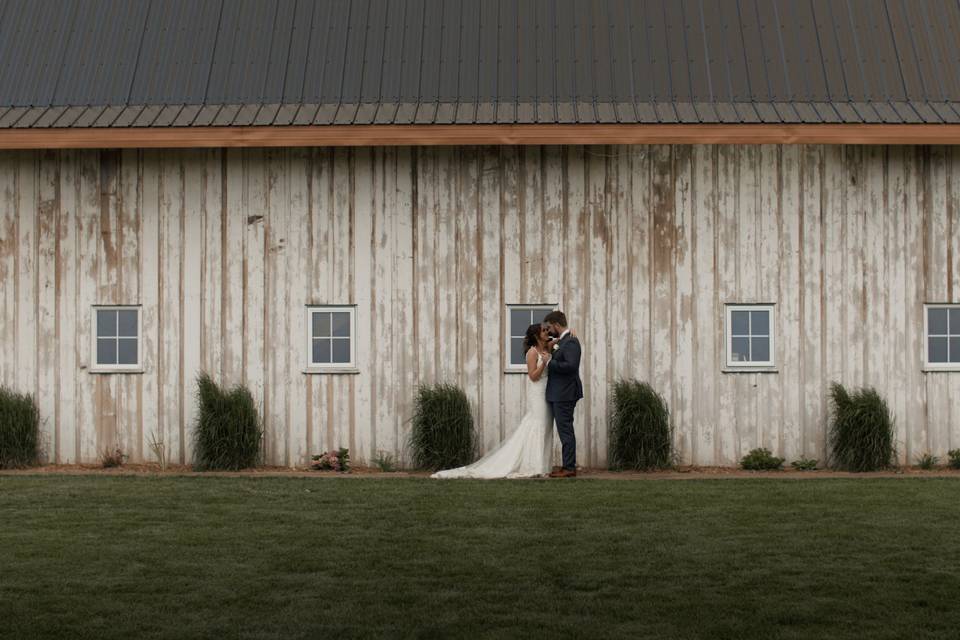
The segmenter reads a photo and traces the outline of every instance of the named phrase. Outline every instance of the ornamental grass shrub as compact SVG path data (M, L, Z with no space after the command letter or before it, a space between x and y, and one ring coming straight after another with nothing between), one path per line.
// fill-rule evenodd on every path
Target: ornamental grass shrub
M673 463L672 434L669 418L669 411L665 400L649 384L630 379L616 381L613 387L611 399L612 404L609 421L609 467L614 470L651 470L671 467Z
M28 394L20 394L4 387L0 387L0 469L20 468L37 464L40 456L39 409L33 397Z
M872 471L892 467L894 459L894 420L885 401L874 388L867 387L848 392L844 386L834 382L831 386L831 422L829 428L830 465L837 469L859 472Z
M463 466L473 461L477 448L477 437L469 400L462 389L451 383L418 387L414 403L410 444L413 464L417 469L439 470Z
M208 374L202 373L198 378L197 400L199 408L194 437L195 465L198 470L236 470L254 467L260 461L263 436L262 424L256 405L250 392L245 386L237 385L226 391L217 385Z

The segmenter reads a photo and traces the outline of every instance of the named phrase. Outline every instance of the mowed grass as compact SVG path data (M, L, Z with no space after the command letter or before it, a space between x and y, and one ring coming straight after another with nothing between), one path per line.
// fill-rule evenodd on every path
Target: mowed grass
M0 638L314 638L331 637L496 638L617 637L652 638L957 638L960 627L960 480L943 479L623 481L607 480L482 482L412 479L0 476Z

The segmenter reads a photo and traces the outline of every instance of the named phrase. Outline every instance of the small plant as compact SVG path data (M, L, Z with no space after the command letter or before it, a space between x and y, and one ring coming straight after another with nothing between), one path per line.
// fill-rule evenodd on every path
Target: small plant
M260 456L263 431L258 411L250 391L240 384L226 391L222 390L205 372L198 377L197 399L200 406L194 435L195 465L199 470L237 470L256 466Z
M925 453L917 457L916 466L923 470L934 470L939 463L939 457L933 455L929 453Z
M948 466L952 469L960 469L960 449L953 449L948 452Z
M157 436L156 432L151 432L150 439L148 444L158 461L161 470L166 470L167 466L167 459L165 442L162 438Z
M804 456L799 459L792 462L791 463L792 468L797 471L809 471L816 470L819 460L815 459L809 459Z
M472 462L475 456L477 439L470 403L464 391L455 385L447 384L419 387L415 398L410 442L414 466L419 469L438 470L459 467Z
M386 472L388 473L397 471L397 465L392 454L386 453L379 450L373 461L374 465L382 472Z
M113 448L106 448L100 456L101 467L106 468L115 468L123 465L128 456L124 454L122 450L118 445Z
M19 394L0 386L0 469L24 467L37 464L40 454L39 409L33 397L28 394Z
M315 470L326 470L347 473L350 468L349 452L347 448L340 448L337 450L332 450L322 454L312 456L313 461L311 468Z
M778 470L782 468L784 458L776 457L767 449L763 448L757 448L752 450L741 459L741 467L746 470Z
M612 407L609 427L610 457L610 468L617 470L627 469L642 470L664 469L673 465L672 436L669 419L669 411L665 400L648 384L633 380L619 380L614 385L612 393Z
M840 383L833 383L831 387L832 419L829 430L830 456L831 467L855 472L872 471L893 466L894 452L894 420L884 399L872 388L863 388L850 393Z

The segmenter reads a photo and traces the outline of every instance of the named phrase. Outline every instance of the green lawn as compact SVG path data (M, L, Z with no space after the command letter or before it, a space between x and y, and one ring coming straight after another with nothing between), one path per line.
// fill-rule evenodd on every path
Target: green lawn
M599 480L504 482L306 478L4 476L0 478L0 638L104 638L571 637L728 638L957 638L960 633L960 479L610 481Z

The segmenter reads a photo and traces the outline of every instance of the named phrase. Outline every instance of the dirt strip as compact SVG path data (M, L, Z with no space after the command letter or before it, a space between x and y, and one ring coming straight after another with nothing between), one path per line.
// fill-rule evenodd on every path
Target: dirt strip
M144 464L127 464L119 467L105 469L97 465L48 465L16 470L0 470L0 476L73 475L95 476L176 477L238 477L261 478L265 477L370 479L375 478L425 478L429 476L428 472L408 471L382 472L374 468L356 466L349 473L321 472L304 468L264 467L249 470L222 472L196 472L190 466L172 465L162 471L158 465ZM686 466L667 471L645 472L615 472L603 469L579 469L577 479L630 480L699 480L732 479L783 479L798 480L836 478L870 479L875 478L960 478L960 470L944 468L924 470L913 467L903 467L887 471L855 473L828 470L802 471L787 470L779 471L751 471L722 467L692 467Z

